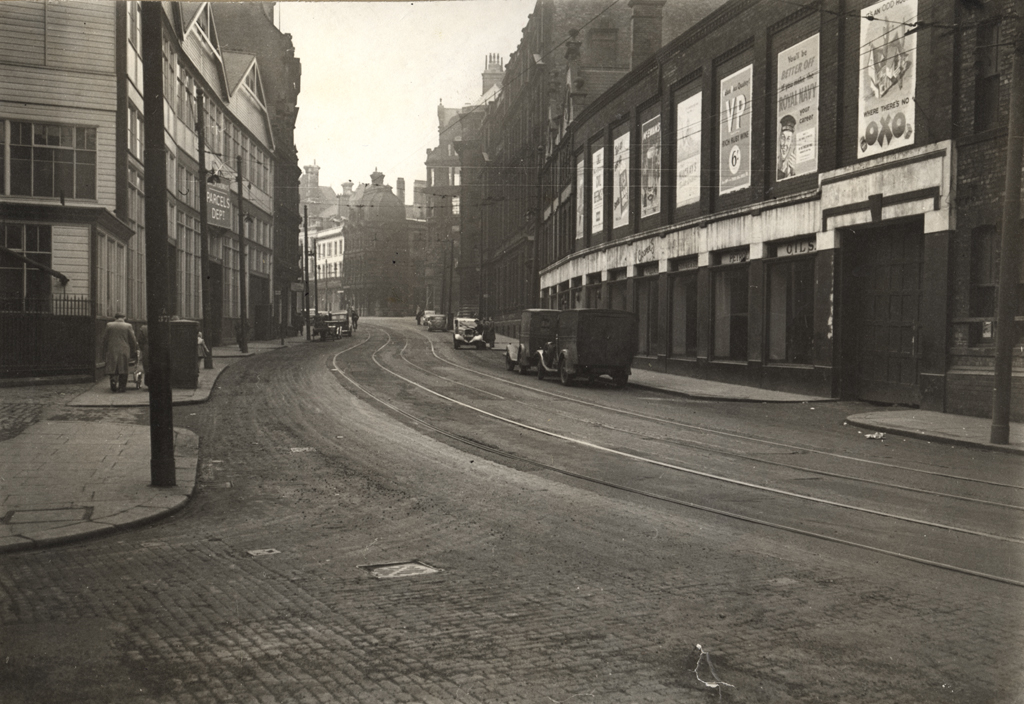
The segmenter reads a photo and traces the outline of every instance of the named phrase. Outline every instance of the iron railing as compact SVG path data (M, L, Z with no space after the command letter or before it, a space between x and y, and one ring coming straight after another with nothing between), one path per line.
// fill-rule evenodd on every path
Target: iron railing
M0 297L0 314L9 313L24 313L73 317L94 317L94 303L88 296L59 296L61 297L45 298Z

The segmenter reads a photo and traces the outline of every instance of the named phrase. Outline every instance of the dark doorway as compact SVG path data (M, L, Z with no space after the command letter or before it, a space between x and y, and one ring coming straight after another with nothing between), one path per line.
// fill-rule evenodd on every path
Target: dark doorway
M217 346L223 344L222 328L223 322L224 295L223 288L223 269L219 263L210 262L209 269L209 282L208 280L211 312L212 345Z
M918 380L920 361L920 319L923 236L919 221L868 230L842 232L842 316L841 320L842 350L842 395L869 401L909 405L919 405L921 395Z

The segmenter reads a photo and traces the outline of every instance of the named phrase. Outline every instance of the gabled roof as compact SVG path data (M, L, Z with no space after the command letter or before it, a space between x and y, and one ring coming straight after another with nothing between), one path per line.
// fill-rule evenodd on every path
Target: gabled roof
M224 62L226 81L229 95L233 95L236 91L248 73L250 69L256 62L256 56L252 54L232 51L223 51L222 54Z

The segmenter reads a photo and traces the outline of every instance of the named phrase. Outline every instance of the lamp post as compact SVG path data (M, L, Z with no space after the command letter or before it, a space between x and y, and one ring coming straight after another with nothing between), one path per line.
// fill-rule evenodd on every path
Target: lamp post
M204 93L200 86L197 90L197 126L199 161L199 191L201 266L201 293L203 337L207 344L204 362L204 369L213 369L212 347L212 311L210 295L209 250L209 237L207 187L208 172L206 166L205 126L204 115Z
M247 318L247 274L245 248L245 218L243 207L242 159L240 155L236 157L237 172L238 202L239 215L238 217L239 267L240 315L240 329L238 339L239 349L243 354L247 354L248 323Z

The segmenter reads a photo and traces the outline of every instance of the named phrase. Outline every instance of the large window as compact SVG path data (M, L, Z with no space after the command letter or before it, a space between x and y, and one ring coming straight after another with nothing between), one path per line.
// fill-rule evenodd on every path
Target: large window
M1000 62L1000 31L998 22L986 22L978 26L976 36L974 116L975 132L994 128L999 106Z
M20 258L0 249L0 310L48 310L48 301L51 291L51 275L33 267ZM47 267L51 267L52 237L50 225L8 223L0 226L0 244L15 253Z
M804 256L792 259L784 258L770 266L768 272L768 359L772 362L785 362L799 364L810 364L812 360L814 276L814 257Z
M738 264L715 270L712 275L713 307L713 357L719 359L747 361L748 321L748 265Z
M5 192L13 195L95 200L96 196L96 128L10 121L10 146L2 145L9 149L10 179Z
M671 355L679 357L696 357L697 351L697 295L698 279L695 261L691 267L670 276L671 315Z

